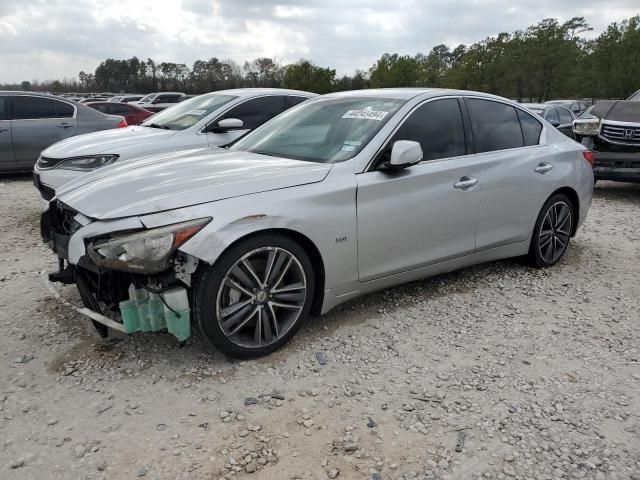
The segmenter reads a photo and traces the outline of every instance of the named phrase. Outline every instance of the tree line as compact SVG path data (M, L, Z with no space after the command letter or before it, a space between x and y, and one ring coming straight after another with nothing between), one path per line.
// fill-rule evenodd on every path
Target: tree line
M587 39L581 34L593 30L582 16L562 23L555 19L545 19L525 30L499 34L470 45L459 45L452 49L443 44L433 47L430 52L411 55L385 53L366 71L357 70L353 75L338 76L335 69L316 65L307 59L286 66L272 58L259 58L242 64L213 57L208 60L198 60L190 66L184 63L145 61L136 57L120 60L111 58L102 62L93 73L80 71L77 78L40 82L26 81L19 85L3 85L1 88L61 92L125 92L182 91L193 94L239 87L283 87L322 93L354 89L390 87L440 87L473 90L493 93L518 100L543 101L555 98L625 98L640 87L640 16L612 23L596 39Z

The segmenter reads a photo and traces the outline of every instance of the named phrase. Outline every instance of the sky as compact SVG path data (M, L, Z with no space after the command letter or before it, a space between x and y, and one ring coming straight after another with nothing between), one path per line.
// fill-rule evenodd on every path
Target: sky
M351 74L357 69L368 69L384 52L406 54L427 53L433 46L443 43L453 48L460 43L469 44L505 31L509 32L529 26L549 16L563 21L582 15L594 29L593 37L603 31L609 23L640 14L640 0L518 0L509 2L494 0L151 0L0 0L0 83L69 78L77 77L80 70L90 73L106 58L151 58L158 62L167 61L191 65L196 59L231 59L239 63L263 56L275 58L286 64L305 58L319 65L335 68L338 74Z

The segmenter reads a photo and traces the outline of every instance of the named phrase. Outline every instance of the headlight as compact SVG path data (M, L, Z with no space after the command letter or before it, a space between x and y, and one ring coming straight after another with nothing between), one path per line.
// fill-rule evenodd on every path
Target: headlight
M591 119L580 119L574 120L573 125L573 130L575 134L583 136L594 136L598 134L600 126L600 119L596 118Z
M106 240L100 240L90 244L87 250L90 256L97 265L117 270L148 274L160 272L168 268L172 253L212 220L208 217L135 233L116 236Z
M57 164L58 168L62 169L82 171L90 171L110 164L116 161L119 157L119 155L111 154L106 154L102 155L94 155L70 158L64 160Z

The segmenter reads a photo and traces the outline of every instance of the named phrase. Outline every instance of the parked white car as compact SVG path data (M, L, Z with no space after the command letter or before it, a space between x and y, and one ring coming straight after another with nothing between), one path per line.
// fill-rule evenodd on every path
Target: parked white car
M228 143L260 125L285 110L316 95L312 93L297 90L248 88L220 91L199 96L180 103L151 117L140 125L96 134L82 135L55 144L43 151L35 166L34 177L43 198L49 201L55 194L55 190L66 183L100 167L137 157L196 148L214 147Z

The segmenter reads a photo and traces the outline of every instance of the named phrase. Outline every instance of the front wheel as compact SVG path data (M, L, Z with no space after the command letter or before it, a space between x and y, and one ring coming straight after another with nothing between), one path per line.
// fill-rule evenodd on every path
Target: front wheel
M272 352L288 342L304 322L310 310L314 289L314 276L312 264L304 249L289 238L277 235L259 235L240 242L225 252L213 266L202 272L194 289L193 306L195 321L201 334L213 345L227 355L238 358L258 357Z
M557 194L549 198L542 208L535 225L529 252L529 262L536 267L546 267L554 265L563 257L568 247L574 222L572 204L568 197L562 194Z

